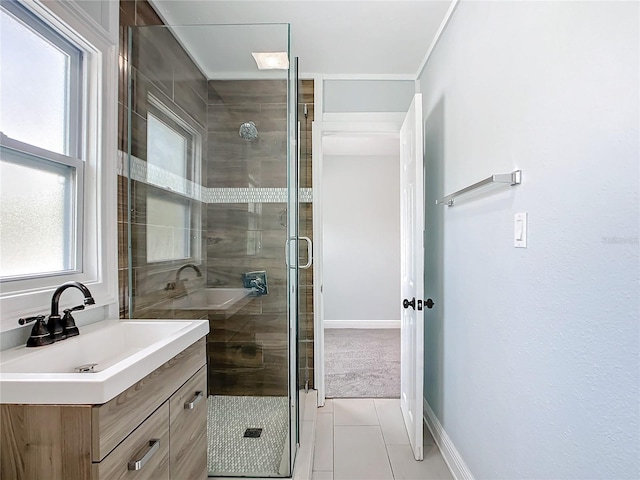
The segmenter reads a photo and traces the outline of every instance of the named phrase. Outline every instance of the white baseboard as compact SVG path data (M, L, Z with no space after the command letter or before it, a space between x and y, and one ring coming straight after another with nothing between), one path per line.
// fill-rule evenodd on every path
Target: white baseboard
M451 473L455 480L474 480L473 476L457 449L433 411L425 399L423 399L423 403L424 419Z
M400 320L325 320L323 322L323 326L325 329L334 328L369 329L382 329L401 328L401 324Z

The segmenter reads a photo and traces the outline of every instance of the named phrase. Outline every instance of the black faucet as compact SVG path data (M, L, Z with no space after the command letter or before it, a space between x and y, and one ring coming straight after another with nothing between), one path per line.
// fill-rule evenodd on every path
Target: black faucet
M195 272L198 278L203 276L200 270L196 265L190 263L184 265L179 268L176 274L175 282L169 282L165 288L165 290L175 290L180 283L180 275L184 269L188 268L192 268Z
M179 268L176 274L176 282L177 284L180 280L180 275L183 270L187 268L192 268L196 273L197 277L202 277L201 271L199 269L196 265L192 264L185 264Z
M93 305L95 302L90 292L86 286L79 282L73 281L65 283L56 289L53 295L51 303L51 312L47 325L52 337L53 341L62 340L72 336L77 336L79 332L71 315L71 311L83 310L85 305ZM59 314L59 300L62 293L67 289L72 287L79 289L84 294L84 305L77 306L70 309L65 309L63 319Z
M34 347L47 345L73 336L79 335L79 331L71 314L71 312L84 309L86 305L93 305L95 302L88 288L80 282L72 281L63 284L54 291L51 303L51 313L46 326L44 320L46 316L42 315L19 319L19 324L23 325L36 320L27 343L27 347ZM62 293L67 289L72 287L79 289L84 294L84 304L65 310L62 319L59 314L59 300Z

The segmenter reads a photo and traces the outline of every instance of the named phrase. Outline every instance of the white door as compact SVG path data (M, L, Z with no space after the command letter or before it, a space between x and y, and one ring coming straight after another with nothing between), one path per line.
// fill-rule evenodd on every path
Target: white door
M424 226L423 207L423 151L421 131L422 117L422 103L421 94L415 94L400 131L401 195L401 339L401 410L415 459L423 460L423 304L423 230Z

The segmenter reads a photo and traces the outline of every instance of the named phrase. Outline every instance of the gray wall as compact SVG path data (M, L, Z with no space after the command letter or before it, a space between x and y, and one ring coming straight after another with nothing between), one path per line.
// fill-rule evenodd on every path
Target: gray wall
M424 97L427 230L427 284L434 272L440 286L426 286L435 292L437 313L425 320L425 397L476 478L640 478L639 351L639 6L638 2L461 2L420 79ZM508 172L516 168L523 169L523 184L462 201L452 208L430 209L435 199L494 173ZM513 248L513 214L529 212L529 248Z
M412 100L415 89L415 81L393 80L325 80L323 97L324 103L324 112L329 113L374 112L406 112Z
M329 325L332 320L366 321L377 320L399 320L400 277L399 156L370 157L366 156L324 156L323 161L322 187L323 191L323 259L325 320Z

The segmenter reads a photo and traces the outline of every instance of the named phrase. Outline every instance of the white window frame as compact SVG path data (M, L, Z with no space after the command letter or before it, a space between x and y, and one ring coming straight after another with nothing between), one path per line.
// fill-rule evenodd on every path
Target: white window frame
M70 243L67 247L67 255L73 256L72 267L65 270L3 277L0 281L0 288L3 290L13 282L46 277L60 276L77 274L82 271L83 233L84 218L83 214L84 194L84 161L73 157L59 154L46 150L1 135L0 144L5 156L25 156L35 163L39 161L49 162L55 165L67 166L74 169L74 187L69 200L72 204L67 212L71 216L67 219L72 223L71 232L71 238L65 238L65 241Z
M52 294L60 284L72 280L84 283L90 290L96 302L96 307L104 310L102 317L118 318L117 288L116 175L118 46L117 37L103 28L90 18L75 2L22 0L21 4L83 52L83 76L81 113L78 117L82 134L77 155L84 162L84 179L81 234L77 237L82 240L82 271L24 279L2 283L0 293L0 333L19 328L18 319L24 316L49 313ZM78 303L77 294L62 295L60 307L65 308Z
M165 117L169 119L190 136L191 142L191 156L189 160L191 165L187 164L187 172L186 179L197 184L200 183L200 179L202 152L202 137L195 127L152 94L148 94L148 114L152 115L159 121L166 124L165 120L161 117ZM164 187L164 185L157 184L157 186ZM175 129L170 125L166 125L170 128Z
M70 231L65 231L66 254L70 259L71 266L61 271L54 271L8 276L0 278L0 288L4 289L8 282L27 279L72 274L82 271L83 229L82 201L77 201L84 198L84 162L81 158L83 134L81 116L83 110L82 105L83 85L85 72L83 68L83 50L67 39L64 35L57 31L18 2L3 2L2 9L36 35L63 53L67 54L69 59L68 94L64 120L65 124L64 152L56 153L22 141L8 137L0 133L0 144L5 157L14 157L24 156L36 163L40 160L74 168L74 182L70 208L65 212L71 225ZM70 238L66 237L70 233Z
M80 158L82 143L82 123L81 114L83 110L82 103L82 85L85 72L82 65L83 61L83 49L78 46L55 28L48 24L19 2L15 1L2 2L2 8L42 39L68 55L70 63L69 74L69 95L65 117L67 129L65 141L65 151L61 154L74 158ZM19 141L20 145L30 145ZM81 95L72 95L79 92Z
M173 126L166 123L166 118L186 132L189 137L191 152L186 165L186 178L180 180L199 184L201 179L202 159L202 136L194 126L152 94L148 94L148 115L152 115L159 121L175 131ZM176 203L188 203L188 228L186 229L189 233L188 243L189 255L185 257L160 260L149 260L148 239L145 248L145 260L147 265L152 266L170 265L176 262L183 262L188 261L197 264L201 263L202 255L199 238L191 238L192 231L201 231L200 216L201 212L194 199L187 196L183 196L173 191L170 184L165 184L147 181L148 186L168 190L165 194L158 192L149 193L144 201L148 201L148 196L159 196L168 201L172 200L173 195L176 199ZM151 165L150 159L146 160ZM174 174L167 172L170 176ZM181 136L181 132L176 131Z

